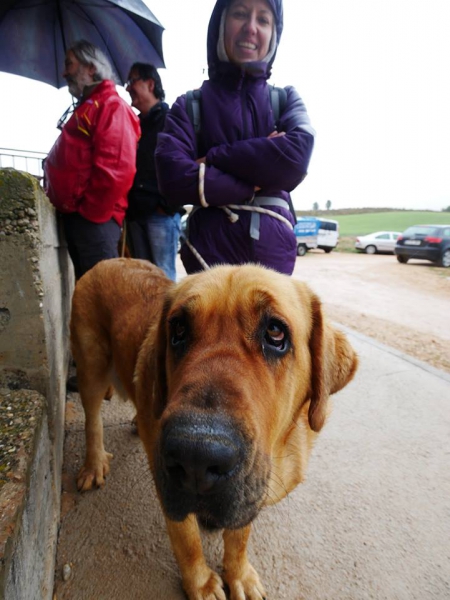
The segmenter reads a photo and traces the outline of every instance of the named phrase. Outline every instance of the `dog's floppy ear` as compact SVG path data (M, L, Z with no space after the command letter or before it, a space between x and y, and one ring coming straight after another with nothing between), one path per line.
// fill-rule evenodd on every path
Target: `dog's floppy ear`
M154 363L155 367L154 382L154 403L153 407L154 415L156 419L160 418L167 402L167 394L168 390L167 385L166 355L167 349L167 316L170 304L169 300L166 298L156 332L154 351Z
M358 363L357 356L344 334L327 323L324 317L320 300L316 295L311 294L312 326L309 344L311 359L310 404L308 415L309 424L312 430L318 432L324 424L327 413L327 404L329 395L338 391L351 381L356 371Z
M142 406L142 402L148 407L146 398L150 395L153 397L152 405L153 414L156 419L160 418L166 404L167 396L166 355L166 322L168 310L170 303L166 298L158 322L151 326L141 347L139 354L137 367L135 375L136 390L140 405Z

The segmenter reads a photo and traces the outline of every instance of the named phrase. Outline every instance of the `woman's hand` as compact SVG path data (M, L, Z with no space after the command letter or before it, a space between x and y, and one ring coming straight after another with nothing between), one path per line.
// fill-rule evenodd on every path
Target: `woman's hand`
M269 139L271 139L284 136L286 133L283 131L279 132L275 130L270 134L266 137Z

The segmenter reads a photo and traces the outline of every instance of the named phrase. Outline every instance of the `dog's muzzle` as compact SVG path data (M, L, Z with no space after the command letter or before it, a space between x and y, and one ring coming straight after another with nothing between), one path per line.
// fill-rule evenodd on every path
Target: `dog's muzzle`
M260 477L258 469L251 468L252 459L251 445L239 428L225 415L200 411L182 413L171 417L164 426L156 454L155 469L156 481L167 516L173 520L180 521L185 519L188 514L195 513L206 528L239 528L249 523L257 514L265 488L264 483L265 477Z

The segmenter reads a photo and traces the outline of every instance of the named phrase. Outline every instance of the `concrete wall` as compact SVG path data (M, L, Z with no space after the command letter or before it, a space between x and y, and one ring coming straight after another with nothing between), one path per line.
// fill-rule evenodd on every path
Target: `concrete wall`
M68 321L73 284L73 274L66 248L59 241L58 222L54 210L34 177L11 169L0 169L0 389L0 399L11 404L11 390L34 390L41 395L43 409L33 421L23 423L24 427L32 428L31 445L17 445L17 452L22 452L18 477L21 484L21 492L12 489L15 473L11 474L12 480L0 487L0 592L0 597L10 600L52 598L53 566L60 505L62 451L64 428L65 387L69 357Z

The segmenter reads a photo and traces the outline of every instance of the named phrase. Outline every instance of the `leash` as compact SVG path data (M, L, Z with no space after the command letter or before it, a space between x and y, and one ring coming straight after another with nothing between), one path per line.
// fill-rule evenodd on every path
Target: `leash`
M211 268L196 249L190 242L187 238L184 241L196 258L204 269L205 270L207 270L212 269Z

